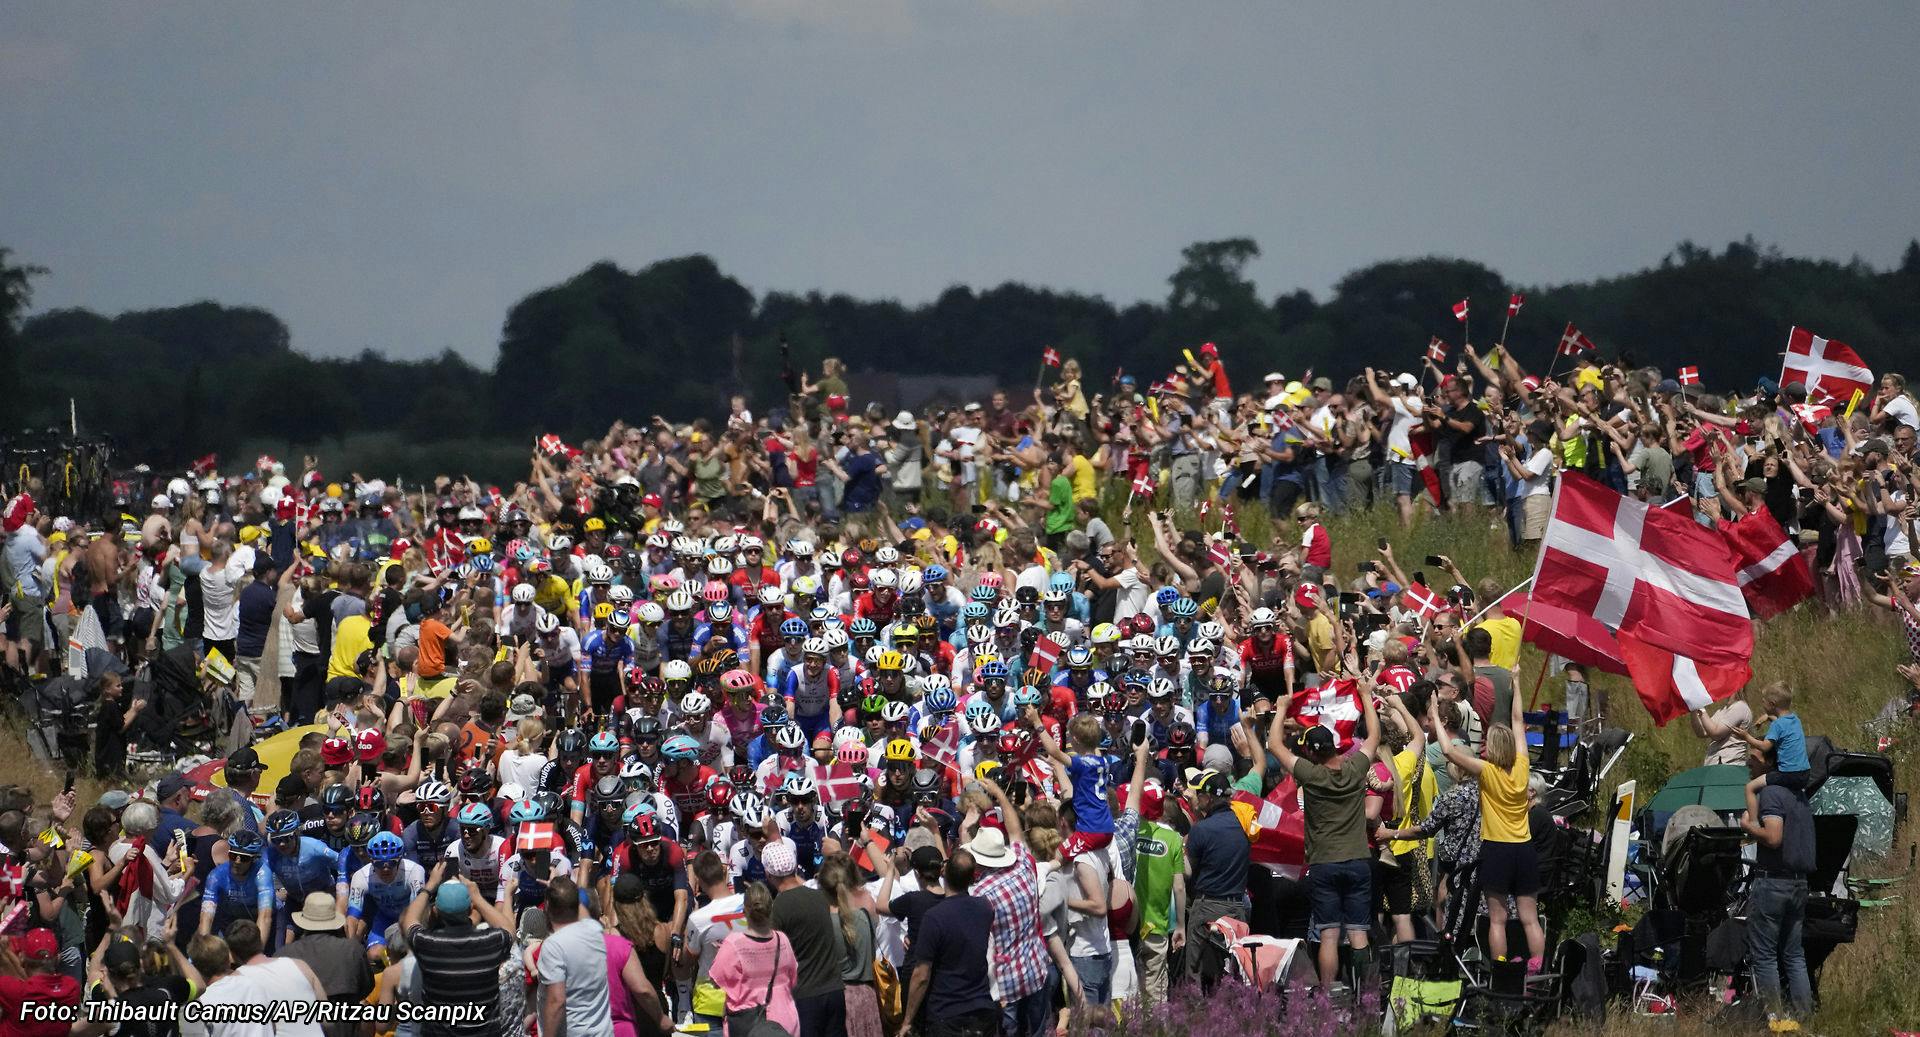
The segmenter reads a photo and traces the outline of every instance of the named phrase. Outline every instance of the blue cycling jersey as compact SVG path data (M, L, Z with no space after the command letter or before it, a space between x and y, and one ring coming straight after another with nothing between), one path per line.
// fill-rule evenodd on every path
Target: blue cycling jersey
M453 842L459 838L459 828L449 820L443 820L438 832L428 832L419 820L408 825L401 836L406 857L417 862L424 868L431 868L445 856Z
M301 836L296 851L289 854L282 854L270 846L270 869L273 877L286 894L285 900L297 910L303 905L307 895L314 892L335 893L338 883L339 855L320 840L309 836Z
M632 662L635 656L635 646L631 638L623 632L613 632L605 630L595 630L589 634L582 645L581 654L588 659L591 668L599 670L613 669Z
M212 905L212 932L219 933L233 920L254 920L260 911L269 910L274 906L274 887L271 872L256 862L245 876L236 876L231 862L215 867L209 875L202 896L203 917Z
M348 893L348 917L365 920L371 932L382 933L388 925L398 921L425 883L425 872L417 862L402 858L391 872L383 877L378 867L370 863L353 874Z

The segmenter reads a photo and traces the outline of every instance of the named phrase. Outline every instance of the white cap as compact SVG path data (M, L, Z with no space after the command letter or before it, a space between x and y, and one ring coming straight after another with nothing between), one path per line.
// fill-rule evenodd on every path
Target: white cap
M1418 387L1418 380L1411 373L1403 373L1398 375L1392 380L1392 384L1410 389L1414 389Z
M901 410L892 422L892 427L901 431L914 431L918 426L910 411Z
M171 509L173 506L173 500L165 494L155 495L151 503L152 509Z
M1269 372L1263 377L1263 381L1285 381L1285 377L1282 373L1276 372Z

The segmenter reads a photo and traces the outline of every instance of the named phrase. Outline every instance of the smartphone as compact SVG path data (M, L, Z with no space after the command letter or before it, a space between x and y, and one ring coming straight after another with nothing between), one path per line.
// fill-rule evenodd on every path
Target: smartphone
M1358 571L1361 573L1376 573L1378 570L1378 564L1373 562L1362 562L1358 564Z
M1387 537L1383 536L1377 539L1377 546L1379 550L1384 551L1389 548L1389 541Z
M1432 566L1445 568L1445 560L1440 555L1428 554L1424 560L1424 564Z
M75 768L69 767L66 771L63 793L70 793L74 791L76 784L77 772Z
M1144 718L1136 717L1131 722L1129 737L1130 744L1137 747L1145 743L1148 737L1148 727Z

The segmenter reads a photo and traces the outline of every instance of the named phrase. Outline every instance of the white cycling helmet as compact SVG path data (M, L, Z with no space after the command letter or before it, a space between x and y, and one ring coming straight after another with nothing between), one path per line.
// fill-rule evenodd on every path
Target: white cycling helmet
M630 605L634 597L632 588L625 585L615 585L610 588L608 594L609 600L618 605Z
M882 568L872 571L870 578L870 585L874 590L885 589L898 589L898 579L896 574L892 569Z
M661 668L661 676L665 681L692 680L692 667L685 660L671 660L664 663Z
M919 592L922 588L922 577L918 571L909 569L901 571L898 578L898 588L901 594L913 594Z
M659 603L650 600L641 603L638 609L638 617L641 622L656 624L663 622L665 618L664 610Z
M874 555L875 562L882 566L892 566L898 563L900 555L897 549L889 545L878 547Z
M673 612L691 612L694 608L694 598L684 587L669 594L666 603L666 610Z
M1278 623L1278 614L1271 608L1263 607L1254 610L1250 618L1252 627L1257 627L1274 625Z
M538 612L535 622L536 631L541 634L549 634L557 631L560 625L558 617L549 611L543 609Z
M806 655L823 656L827 655L830 649L826 639L822 637L810 637L803 642L803 653Z
M688 692L680 701L681 713L689 715L703 715L709 713L713 707L711 700L705 693L697 690Z
M800 539L795 539L788 542L787 551L795 557L811 557L814 552L814 546L811 542Z
M533 602L535 598L535 588L529 583L517 583L510 592L510 598L513 603L520 604L528 604Z

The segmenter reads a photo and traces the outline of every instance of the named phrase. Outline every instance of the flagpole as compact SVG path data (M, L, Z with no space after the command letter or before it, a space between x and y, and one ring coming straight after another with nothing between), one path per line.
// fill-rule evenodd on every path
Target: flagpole
M1476 623L1501 602L1506 598L1532 585L1535 581L1536 576L1530 576L1523 582L1513 587L1485 606L1469 620L1462 624L1463 630ZM1525 623L1523 618L1523 630Z

